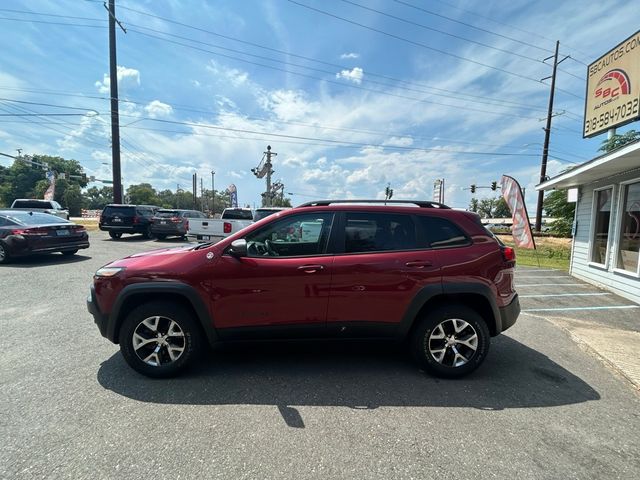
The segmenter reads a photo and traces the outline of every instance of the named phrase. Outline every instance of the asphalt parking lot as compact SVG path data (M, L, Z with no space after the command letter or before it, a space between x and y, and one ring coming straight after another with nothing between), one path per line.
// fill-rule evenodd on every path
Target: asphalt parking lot
M588 322L592 330L611 325L637 335L639 311L632 303L611 295L581 295L604 292L567 277L563 272L518 268L517 281L524 312L514 327L493 341L487 362L471 376L455 381L438 380L419 371L403 352L378 345L277 345L227 348L213 353L181 378L151 381L127 368L116 346L101 337L84 305L92 273L107 262L131 254L182 241L155 242L131 236L115 242L102 232L91 232L91 247L70 259L57 255L29 258L0 268L0 325L2 329L0 367L3 448L0 453L0 478L236 478L385 478L448 478L591 479L637 478L640 474L640 398L637 391L612 363L604 361L579 341L574 322Z

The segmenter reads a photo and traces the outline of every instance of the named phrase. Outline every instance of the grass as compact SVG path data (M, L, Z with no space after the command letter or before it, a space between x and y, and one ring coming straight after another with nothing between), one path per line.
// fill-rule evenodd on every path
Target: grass
M98 229L98 223L97 219L79 218L73 218L75 219L70 219L71 222L81 225L85 226L86 230L89 231L97 231Z
M528 266L538 266L548 268L553 268L568 271L571 252L571 239L551 237L536 237L535 240L537 249L535 250L515 247L517 264ZM500 239L507 245L514 247L513 238L509 235L500 235Z

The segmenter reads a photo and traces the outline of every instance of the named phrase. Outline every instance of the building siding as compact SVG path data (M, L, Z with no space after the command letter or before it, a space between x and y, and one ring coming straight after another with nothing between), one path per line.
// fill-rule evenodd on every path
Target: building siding
M587 185L582 185L576 211L577 226L574 241L570 269L571 275L592 284L609 290L636 303L640 303L640 278L619 273L613 271L616 259L614 246L617 242L619 209L621 183L630 180L640 177L639 170L615 176ZM611 209L612 215L609 233L608 263L606 268L590 264L589 251L589 246L592 224L592 208L595 190L613 184L613 195Z

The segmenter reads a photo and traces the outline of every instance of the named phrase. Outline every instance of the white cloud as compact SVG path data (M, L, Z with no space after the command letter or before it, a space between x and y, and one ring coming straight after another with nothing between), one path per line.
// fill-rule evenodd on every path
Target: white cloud
M357 53L349 52L350 53L345 53L341 54L340 58L343 59L356 59L360 57L361 56Z
M152 118L165 117L169 115L173 112L173 108L169 105L158 100L154 100L144 107L144 108L148 115Z
M118 65L117 70L118 86L123 87L140 86L140 72L135 69ZM102 81L96 81L94 85L100 93L110 93L110 78L109 74L105 73Z
M412 145L413 144L413 140L412 138L407 136L403 137L400 137L394 136L385 141L384 140L383 145L388 146L396 146L407 147Z
M359 67L355 67L351 70L343 70L335 75L337 79L343 78L353 82L354 83L359 84L362 82L363 74L363 69Z

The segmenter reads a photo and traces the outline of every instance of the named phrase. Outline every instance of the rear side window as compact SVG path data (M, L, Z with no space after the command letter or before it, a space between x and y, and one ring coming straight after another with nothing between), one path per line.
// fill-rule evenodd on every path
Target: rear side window
M444 218L427 216L417 216L418 223L421 230L421 237L419 243L420 248L446 248L464 246L469 245L471 242L464 232L456 225L452 222Z
M228 209L223 212L222 219L243 220L253 220L253 213L249 210L240 210L242 209L232 210Z
M414 224L410 215L377 213L365 213L347 212L346 216L345 233L345 253L373 252L378 251L409 250L417 248L416 234Z
M130 216L134 216L134 208L126 206L106 206L103 212L103 215L109 215Z
M176 217L180 216L180 212L175 210L159 210L156 214L157 217L164 218L169 218Z
M145 216L153 216L154 214L154 210L150 208L146 207L137 207L137 209L136 210L138 215Z

